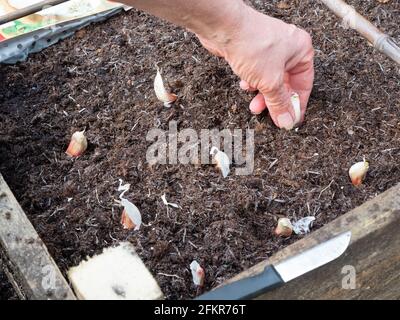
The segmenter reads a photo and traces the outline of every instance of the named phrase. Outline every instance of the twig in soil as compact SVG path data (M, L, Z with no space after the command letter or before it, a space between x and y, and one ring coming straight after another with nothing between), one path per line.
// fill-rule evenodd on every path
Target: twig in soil
M274 159L276 160L272 161L268 168L269 169L271 169L278 161L278 159Z
M56 214L57 213L61 211L63 211L68 207L64 206L66 207L58 208L57 209L53 211L54 212L50 214L49 217L49 218Z
M177 253L180 258L181 256L181 254L177 246L175 245L173 245L175 250L176 250Z
M194 247L196 249L198 249L198 247L189 240L188 243Z
M131 130L131 132L135 129L141 119L141 118L140 116L134 125Z
M237 260L236 256L234 254L229 245L227 247L228 251L235 260Z
M106 209L108 209L102 205L99 199L97 188L96 187L95 192L96 198L98 203L101 208Z
M66 96L72 101L75 103L77 103L76 99L75 99L70 95Z
M382 153L391 152L400 148L389 148L391 149L386 149L381 151Z
M361 130L367 133L368 131L364 128L359 126L355 126L353 127Z
M316 175L320 175L321 173L320 172L307 170L307 174L308 173Z
M115 238L111 235L111 231L109 234L109 237L114 241L119 241L119 240Z
M52 160L44 153L41 154L50 162L48 163L52 163Z
M321 190L320 194L319 194L318 198L319 200L323 192L330 188L330 187L334 181L333 179L329 184L328 186Z

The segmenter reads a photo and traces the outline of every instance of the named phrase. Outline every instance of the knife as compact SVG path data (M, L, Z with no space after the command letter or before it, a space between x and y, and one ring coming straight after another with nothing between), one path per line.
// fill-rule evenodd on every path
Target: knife
M351 231L348 231L332 238L301 253L287 259L275 265L270 265L266 266L263 272L254 276L245 278L218 288L197 297L195 300L233 300L252 299L264 293L304 274L328 263L334 260L343 254L346 250L350 242L351 236Z

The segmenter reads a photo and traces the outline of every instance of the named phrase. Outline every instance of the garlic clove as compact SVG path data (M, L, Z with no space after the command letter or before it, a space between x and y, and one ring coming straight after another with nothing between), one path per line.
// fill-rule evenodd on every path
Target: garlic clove
M294 126L300 123L301 119L301 111L300 98L298 94L296 93L292 93L291 98L291 100L295 116Z
M216 165L218 169L219 168L224 178L225 178L229 175L230 171L230 160L227 154L221 151L217 148L216 147L212 147L210 153L212 155L214 155L214 160L216 161Z
M84 134L85 130L81 131L78 131L73 134L71 138L71 140L68 147L66 151L66 154L72 157L77 157L81 155L86 151L87 147L87 139L85 135Z
M361 162L355 163L349 170L349 175L353 185L356 186L360 186L362 183L366 175L369 168L369 164L365 159Z
M275 234L275 235L283 237L288 237L292 235L293 230L293 226L289 219L287 218L281 218L278 220L278 224L274 232Z
M190 265L190 267L192 274L193 281L195 285L199 286L203 286L204 284L205 276L205 272L204 270L196 260L194 260Z
M309 233L314 221L315 221L315 217L313 216L309 216L302 218L292 224L293 228L293 231L298 235L303 235Z
M177 99L177 95L168 92L165 88L163 80L160 72L158 68L157 69L157 73L154 82L154 90L158 99L159 100L164 103L165 108L166 107L170 107L171 104Z
M122 199L121 203L124 207L124 209L121 218L121 224L123 225L124 229L128 229L129 230L134 229L135 231L139 230L142 222L142 219L141 214L137 207L127 199Z

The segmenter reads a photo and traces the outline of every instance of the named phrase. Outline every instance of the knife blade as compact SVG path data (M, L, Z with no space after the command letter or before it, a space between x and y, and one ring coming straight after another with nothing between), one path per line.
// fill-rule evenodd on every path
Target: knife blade
M338 235L307 250L283 261L275 265L269 265L265 267L264 271L257 275L245 278L215 289L196 298L195 300L236 300L251 299L260 295L287 282L326 264L336 259L345 252L350 242L351 236L351 231L349 231Z

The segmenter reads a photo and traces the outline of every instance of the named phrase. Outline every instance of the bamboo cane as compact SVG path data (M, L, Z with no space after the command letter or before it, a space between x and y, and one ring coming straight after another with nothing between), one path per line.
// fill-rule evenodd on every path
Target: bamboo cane
M16 10L0 17L0 25L16 20L35 13L40 11L47 7L54 6L68 1L70 0L46 0L18 10Z
M332 12L344 21L344 23L359 33L371 43L375 48L389 57L399 64L400 64L400 48L392 38L381 31L365 18L361 15L351 6L347 4L342 0L321 0Z

